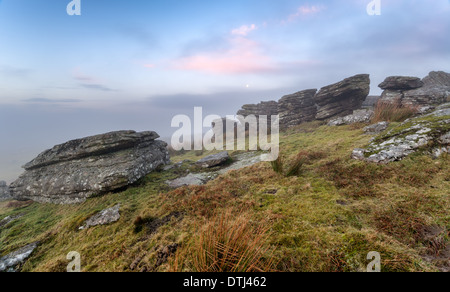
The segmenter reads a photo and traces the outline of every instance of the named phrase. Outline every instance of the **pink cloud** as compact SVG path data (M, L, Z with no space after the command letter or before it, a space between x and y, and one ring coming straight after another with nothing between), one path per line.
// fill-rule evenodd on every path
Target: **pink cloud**
M296 13L289 15L289 16L283 23L289 22L293 22L299 18L310 15L313 15L319 13L325 9L327 7L323 6L318 6L312 5L314 6L305 5L307 6L302 6L297 9Z
M156 65L154 64L144 64L143 66L146 68L151 69L156 67Z
M174 69L184 70L201 71L210 73L221 74L252 73L268 72L275 69L272 59L268 56L262 53L262 49L259 44L244 37L233 37L229 39L229 49L221 51L208 52L187 57L179 59L174 62Z
M249 25L251 26L244 25L239 28L232 30L231 34L233 35L242 36L246 36L251 32L257 29L257 27L255 24Z

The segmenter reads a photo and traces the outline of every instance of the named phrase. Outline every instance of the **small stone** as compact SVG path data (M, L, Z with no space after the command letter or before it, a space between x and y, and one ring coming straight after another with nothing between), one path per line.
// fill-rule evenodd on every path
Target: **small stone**
M116 222L120 219L120 204L119 204L111 208L107 209L106 209L95 215L87 220L86 221L84 225L79 228L79 230L83 230L92 227L100 225L104 225Z
M37 248L38 244L37 242L30 244L16 251L5 256L0 258L0 272L6 272L4 271L13 272L17 271L17 266L18 266L26 261L25 260L33 253L33 251Z
M177 188L185 186L198 185L202 185L206 183L211 178L208 178L209 174L188 174L187 176L167 181L166 182L170 188Z
M383 132L388 128L390 124L387 122L379 122L381 123L374 124L364 128L364 132L367 134L373 135L374 134L378 134Z
M208 156L196 162L196 164L204 168L210 168L221 165L230 159L230 157L227 151L225 151L220 153Z

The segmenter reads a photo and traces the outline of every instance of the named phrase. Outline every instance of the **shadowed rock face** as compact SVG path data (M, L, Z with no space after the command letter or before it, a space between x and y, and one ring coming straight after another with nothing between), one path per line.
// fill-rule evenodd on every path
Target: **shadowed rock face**
M0 181L0 202L3 201L5 201L11 199L10 194L9 188L8 187L5 181Z
M316 119L321 120L326 120L333 117L350 115L353 111L360 108L370 92L370 79L368 74L361 74L346 79L335 84L324 87L319 91L315 97L315 102L318 106L318 109Z
M405 90L416 89L421 87L425 84L419 79L421 78L414 77L392 76L393 77L388 77L384 82L379 85L380 88L385 90L389 89L390 90Z
M147 132L137 133L133 131L119 131L75 140L59 145L43 152L35 159L24 166L26 172L10 186L11 194L15 199L22 200L30 199L37 202L48 203L68 204L82 202L92 195L105 193L128 186L162 165L169 164L169 157L166 142L154 140L160 137L154 132Z
M281 128L287 128L298 125L304 122L309 122L314 120L317 112L317 109L314 101L314 97L318 89L311 89L298 92L294 94L288 95L281 98L278 103L278 112L280 116L280 122Z

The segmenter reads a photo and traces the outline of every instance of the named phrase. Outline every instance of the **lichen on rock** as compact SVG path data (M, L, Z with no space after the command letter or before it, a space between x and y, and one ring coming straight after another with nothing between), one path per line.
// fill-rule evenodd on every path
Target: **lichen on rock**
M444 104L429 114L410 119L394 128L385 134L381 134L373 140L367 148L363 149L355 149L351 155L355 159L378 163L387 163L401 160L411 154L421 150L431 154L435 157L450 151L449 134L450 136L450 104Z

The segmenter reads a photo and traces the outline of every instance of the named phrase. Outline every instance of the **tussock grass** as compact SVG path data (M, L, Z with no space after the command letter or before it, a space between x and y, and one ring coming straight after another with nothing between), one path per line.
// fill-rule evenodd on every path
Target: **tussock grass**
M269 228L265 224L260 222L256 225L251 223L251 216L244 213L236 215L228 211L226 213L218 214L210 219L188 249L177 254L177 258L173 264L172 270L175 271L179 269L176 265L187 260L179 257L186 257L191 258L192 264L191 270L197 272L266 272L273 271L275 266L273 258L265 259L270 250L266 245L270 238Z
M374 115L372 119L372 123L376 123L385 121L388 122L402 122L409 118L413 117L418 111L418 107L410 105L403 105L399 103L379 101L375 107L375 111Z

